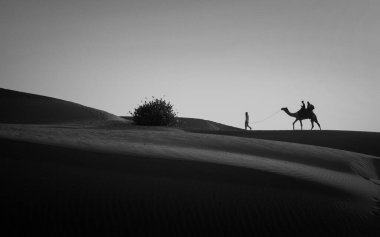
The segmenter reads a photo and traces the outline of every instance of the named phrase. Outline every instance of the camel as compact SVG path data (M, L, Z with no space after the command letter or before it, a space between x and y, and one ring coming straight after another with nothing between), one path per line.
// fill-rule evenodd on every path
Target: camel
M311 131L314 127L314 121L319 127L321 131L321 127L317 119L317 117L314 113L313 111L306 111L302 113L301 110L295 113L290 113L287 107L284 108L281 108L281 111L282 110L290 116L293 117L297 118L296 119L293 123L293 131L294 129L294 124L298 121L299 121L301 126L301 131L303 128L302 120L306 119L310 119L312 127L311 126Z

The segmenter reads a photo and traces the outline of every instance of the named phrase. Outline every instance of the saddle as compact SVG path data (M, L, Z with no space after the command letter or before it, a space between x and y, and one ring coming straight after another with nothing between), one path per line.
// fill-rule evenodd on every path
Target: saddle
M311 117L312 114L314 109L314 106L310 104L311 105L307 108L301 108L297 113L302 117Z

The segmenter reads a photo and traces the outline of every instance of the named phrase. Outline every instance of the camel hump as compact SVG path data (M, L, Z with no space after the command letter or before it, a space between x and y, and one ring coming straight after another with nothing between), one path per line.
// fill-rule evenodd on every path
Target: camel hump
M309 118L313 117L313 109L310 108L306 109L302 109L302 108L296 113L302 118Z

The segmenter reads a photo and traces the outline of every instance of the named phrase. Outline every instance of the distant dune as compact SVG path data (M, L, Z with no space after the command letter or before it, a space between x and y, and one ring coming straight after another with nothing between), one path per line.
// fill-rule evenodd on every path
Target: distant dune
M379 148L373 145L380 134L367 133L328 131L246 131L210 121L199 119L182 118L179 128L136 126L108 113L57 99L3 90L1 94L0 110L9 112L0 124L0 204L1 232L11 236L230 236L380 236L380 213ZM37 109L38 113L25 117L22 109L30 106ZM111 124L103 121L118 121Z
M178 118L178 127L185 130L190 131L200 131L204 130L211 131L234 131L238 132L243 130L235 127L229 126L211 121L207 120L192 118L180 118L182 117Z
M220 131L229 131L227 132L234 131L242 131L242 129L230 126L215 122L207 120L194 118L190 118L178 117L176 123L175 128L179 128L187 131L196 132ZM122 118L130 120L132 120L132 117L128 116L122 116Z
M0 88L0 123L15 123L34 124L55 123L59 123L82 122L80 121L90 122L110 120L121 120L119 117L103 111L91 108L71 102L44 96L10 90Z

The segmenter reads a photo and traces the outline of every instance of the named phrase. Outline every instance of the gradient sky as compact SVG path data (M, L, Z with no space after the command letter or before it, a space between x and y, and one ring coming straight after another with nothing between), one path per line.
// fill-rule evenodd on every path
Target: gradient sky
M290 129L293 119L281 112L265 122L256 124L252 122L263 119L286 106L293 112L299 109L301 100L310 101L316 106L315 111L323 129L346 130L380 131L379 91L380 85L380 0L161 0L129 0L121 1L103 0L0 0L0 87L60 98L103 110L119 115L127 115L146 97L164 97L173 103L180 116L201 118L240 127L244 126L244 111L250 113L253 129ZM304 121L304 128L310 128L310 121Z

